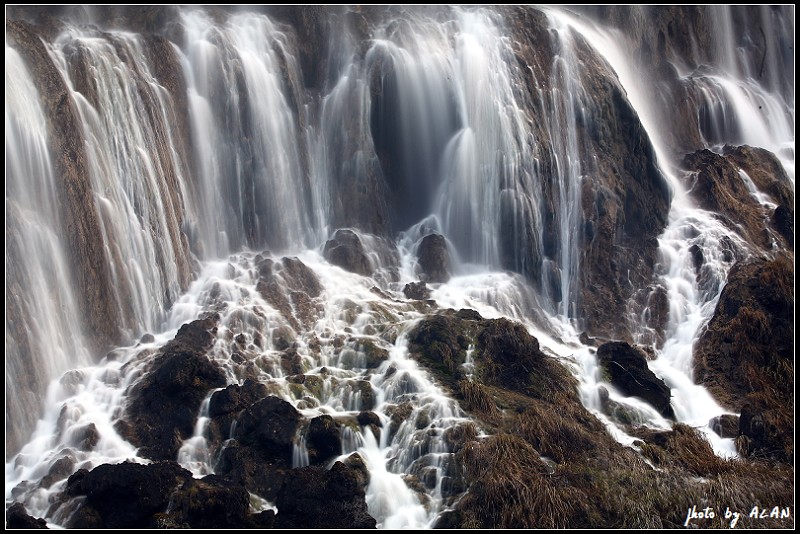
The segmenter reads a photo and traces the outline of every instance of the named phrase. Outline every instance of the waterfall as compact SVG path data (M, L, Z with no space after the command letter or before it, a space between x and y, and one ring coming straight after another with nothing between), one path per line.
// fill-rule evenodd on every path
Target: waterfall
M794 88L792 59L793 9L698 7L676 30L666 8L558 8L437 6L301 10L177 8L145 12L134 20L126 10L57 11L58 25L32 8L7 24L6 69L6 502L23 502L30 513L64 527L81 501L62 497L70 473L108 463L151 463L152 446L135 447L134 400L173 349L218 369L221 380L199 396L193 420L169 434L171 458L200 480L233 480L246 411L267 395L298 416L285 464L259 463L287 471L332 469L337 461L369 474L362 498L379 528L439 527L467 492L456 434L470 434L478 444L496 430L465 410L461 381L481 381L475 343L470 340L466 361L447 382L413 352L412 334L423 321L449 308L516 321L574 376L583 403L619 443L641 452L638 433L601 410L600 388L655 433L674 425L645 401L626 396L607 382L595 356L598 343L617 338L647 346L653 356L645 365L671 389L675 421L701 429L719 456L736 456L734 441L712 433L708 420L728 412L694 377L693 346L712 317L734 262L744 257L781 254L775 239L771 248L749 242L725 216L699 208L680 160L701 148L724 154L726 144L760 146L776 155L794 191ZM425 301L408 298L406 283L417 282L423 238L441 233L453 266L451 278L425 286ZM364 249L344 252L372 269L359 274L332 260L325 243L341 228L351 228ZM754 205L772 217L780 206L744 168L736 173ZM214 324L201 355L175 341L198 318ZM248 487L251 512L278 509L265 492ZM224 412L220 398L242 403L257 392L258 398ZM322 443L315 421L339 441ZM206 380L200 369L187 388ZM525 409L511 403L497 414Z
M83 328L69 262L62 232L63 224L47 138L47 120L39 103L39 94L19 54L7 45L6 50L6 291L6 352L7 370L6 387L8 434L12 448L17 448L25 441L40 413L41 406L39 398L50 379L71 368L89 363L91 359L81 334Z
M174 122L175 113L166 90L156 82L146 60L141 41L136 37L121 33L101 36L71 28L59 37L51 49L53 59L71 90L85 138L93 196L87 209L95 209L99 216L101 235L107 262L111 267L112 294L126 339L159 328L165 312L182 291L188 279L189 259L181 231L185 178L180 154L171 129L166 126Z

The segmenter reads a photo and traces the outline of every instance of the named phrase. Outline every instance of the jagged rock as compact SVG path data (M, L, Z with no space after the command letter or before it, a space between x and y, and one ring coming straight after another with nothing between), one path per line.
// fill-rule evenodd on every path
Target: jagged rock
M715 433L724 438L735 438L739 435L740 419L738 416L728 414L724 414L713 418L709 421L709 426Z
M246 409L240 418L233 436L243 445L255 448L268 460L291 465L294 437L300 422L301 416L291 404L275 396L268 396Z
M309 453L309 457L313 463L321 463L341 454L341 443L338 425L336 423L330 415L322 415L312 419L309 424L307 439Z
M360 426L368 426L373 425L379 428L383 426L381 421L379 417L375 412L369 411L363 411L358 413L357 420Z
M671 394L669 387L648 368L645 354L624 342L608 342L598 348L597 356L598 362L606 373L611 384L618 388L624 395L640 397L653 406L662 416L674 419L675 417L670 401Z
M286 457L276 459L271 458L262 451L257 444L243 444L234 439L227 442L225 447L221 450L220 457L215 469L215 473L223 477L274 503L282 487L286 471L291 465L291 452L287 461Z
M38 518L34 518L28 514L26 508L21 503L15 502L6 511L6 529L48 529L46 519Z
M317 529L339 528L354 529L375 527L376 523L367 510L363 476L359 470L347 466L341 462L336 462L330 470L315 466L288 471L286 479L276 502L279 512L276 518L275 528L289 528Z
M413 282L407 283L404 287L403 292L406 298L417 300L425 300L430 297L431 291L423 280L419 282Z
M67 524L67 528L143 528L147 526L154 514L165 511L175 489L180 485L192 480L192 474L172 461L149 464L123 463L115 465L103 464L90 471L81 470L71 476L68 481L66 491L69 496L86 496L86 501L79 511L71 517Z
M446 241L444 237L438 234L429 234L422 239L417 250L417 256L420 273L420 277L425 281L433 283L438 283L447 282L452 274L451 263Z
M116 424L118 431L130 441L140 447L139 454L150 459L162 460L175 458L182 441L192 435L201 403L211 389L224 386L226 381L224 373L205 354L213 345L218 317L214 316L184 324L173 339L165 345L151 363L145 375L128 390L128 401L122 420Z

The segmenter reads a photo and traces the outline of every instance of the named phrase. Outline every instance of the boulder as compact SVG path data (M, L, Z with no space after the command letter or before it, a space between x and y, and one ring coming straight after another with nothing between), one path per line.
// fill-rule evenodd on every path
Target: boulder
M338 266L347 271L366 276L370 276L373 271L372 265L367 255L363 244L358 235L353 231L349 229L339 229L334 234L332 238L325 243L323 250L323 256L332 264Z
M337 461L329 471L316 465L287 471L285 481L276 503L279 512L276 518L275 528L329 529L333 528L352 529L375 528L377 522L368 513L365 497L365 483L363 474L357 469Z
M735 415L728 414L724 414L713 418L709 422L709 427L718 435L723 438L735 438L739 435L740 423L740 417Z
M418 247L417 252L417 257L420 274L420 278L424 281L435 283L442 283L447 282L450 278L452 273L451 262L446 240L442 235L436 234L429 234L423 238Z
M338 425L330 415L322 415L312 419L309 424L307 438L309 457L312 463L321 463L341 454L341 442Z
M644 353L625 342L608 342L599 347L597 353L598 362L607 376L610 383L618 389L625 395L638 397L649 403L663 416L671 419L675 417L670 401L671 394L668 386L649 369L646 357Z
M127 462L115 465L105 464L98 466L91 471L79 470L68 479L66 493L71 496L85 496L86 500L79 513L73 514L67 524L67 528L146 528L155 513L165 511L176 488L192 479L192 474L174 462L157 462L147 465Z
M425 300L430 298L431 291L423 280L419 282L413 282L407 283L404 287L403 292L406 298L416 300Z
M299 413L291 404L275 396L268 396L246 409L240 418L235 430L233 437L245 446L252 447L258 451L265 460L278 463L291 465L294 440L301 417Z

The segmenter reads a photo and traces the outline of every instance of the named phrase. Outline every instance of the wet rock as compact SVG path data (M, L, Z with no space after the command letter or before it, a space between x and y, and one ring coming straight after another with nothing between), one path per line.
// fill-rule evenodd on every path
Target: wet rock
M422 239L417 250L418 265L420 270L420 278L424 281L435 283L440 283L447 282L452 274L451 263L446 241L444 237L438 234L429 234Z
M369 411L363 411L358 413L357 420L360 426L368 426L373 425L379 428L383 426L381 421L379 417L375 412Z
M323 249L323 256L332 264L351 272L365 276L371 276L373 269L365 250L363 243L357 234L351 230L347 229L340 229L336 231L331 239L327 241Z
M183 484L170 498L170 514L179 522L184 522L192 528L210 529L215 528L242 528L250 526L249 518L250 500L248 492L244 487L227 481L220 477L213 475L209 475L200 480L192 479Z
M166 344L153 360L144 376L128 390L128 401L122 420L117 425L117 430L127 439L139 447L139 455L155 460L175 458L182 442L193 434L194 426L201 403L211 389L224 386L226 382L225 375L217 365L204 355L213 345L218 316L197 320L182 326L173 340Z
M80 514L73 514L66 526L70 528L143 528L148 525L154 514L165 511L170 501L170 497L178 486L192 480L192 474L173 462L157 462L147 465L132 463L123 463L115 465L103 464L90 471L81 470L69 478L66 491L68 495L75 496L84 495L86 499ZM91 524L99 519L99 524Z
M618 388L624 395L640 397L653 406L662 416L674 419L674 413L670 401L671 394L669 387L648 368L645 354L624 342L609 342L600 346L597 353L598 362L606 373L611 384Z
M362 472L337 461L330 470L314 466L290 470L275 504L280 512L276 517L275 528L301 528L305 529L332 528L358 529L363 528L375 528L376 522L369 514L366 506L364 482Z
M72 473L75 466L74 459L69 456L62 456L51 465L47 475L41 479L41 483L42 487L49 488L54 483L65 479Z
M234 436L242 445L252 447L259 451L264 458L275 462L291 464L294 439L301 417L299 413L291 404L275 396L268 396L246 409L241 416L234 432Z
M83 451L92 451L97 444L100 438L99 432L94 423L90 423L79 428L71 429L70 434L70 444Z
M371 339L365 338L360 340L357 346L358 350L364 353L366 361L366 369L374 369L380 366L385 361L389 359L389 351L377 345L375 341Z
M272 332L272 337L273 347L277 350L286 350L294 343L296 336L294 331L289 327L285 325L274 328Z
M237 414L249 406L261 399L267 396L267 387L263 384L247 378L242 385L234 384L228 386L224 389L216 392L212 396L209 403L209 414L211 418L229 414Z
M152 343L155 341L155 337L151 334L150 333L146 333L140 338L139 343L144 344Z
M737 415L724 414L713 418L709 422L709 427L722 438L735 438L739 435L740 419Z
M22 504L17 502L12 504L6 511L6 529L48 529L46 519L31 517L33 516L28 515L26 508Z
M755 250L771 250L771 238L766 231L765 220L768 216L765 208L752 195L739 172L743 162L746 166L745 170L755 184L757 179L761 184L756 186L763 191L772 190L777 199L793 201L793 194L778 185L788 181L783 170L781 178L766 177L763 166L768 167L772 172L776 172L774 157L759 159L744 156L744 152L750 152L749 147L727 147L722 156L706 149L687 155L683 161L683 166L691 172L685 178L691 194L702 208L717 213L730 230L737 233Z
M322 415L312 419L309 424L307 438L309 457L312 463L321 463L341 454L341 442L338 425L330 415Z
M296 348L290 348L281 353L280 357L281 367L285 373L292 375L302 374L304 371L302 358L299 354Z
M274 503L282 487L286 472L291 466L291 453L287 462L286 458L279 459L269 458L255 445L245 445L234 439L227 442L225 447L221 451L218 463L215 467L215 473L227 479Z
M404 287L403 292L406 298L416 300L425 300L430 297L431 291L427 286L425 282L422 281L418 282L413 282L407 283Z
M289 289L302 292L312 298L318 297L321 293L323 289L319 280L313 270L312 270L296 257L282 257L281 262L282 268L280 273L286 284Z

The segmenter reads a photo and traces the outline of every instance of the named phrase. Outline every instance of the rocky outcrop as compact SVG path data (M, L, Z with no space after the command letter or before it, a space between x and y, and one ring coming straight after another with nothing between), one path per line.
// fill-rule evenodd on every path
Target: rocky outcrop
M205 355L214 343L218 315L188 323L182 326L173 340L166 344L150 363L148 373L127 391L128 401L122 418L117 424L117 430L127 439L139 447L139 455L156 460L169 460L175 458L182 441L191 436L201 403L211 389L226 385L225 374Z
M790 462L794 452L793 438L794 316L794 269L791 258L780 256L772 260L760 258L737 264L732 268L711 319L694 345L694 360L695 380L706 387L724 405L734 410L741 410L740 431L749 438L750 443L743 447L746 454L764 455Z
M424 281L432 283L440 283L447 282L452 274L452 270L449 252L445 238L438 234L429 234L422 239L417 250L417 255L418 265L420 272L420 278Z
M553 71L553 61L559 46L574 46L573 52L582 59L576 82L590 98L581 98L581 113L576 114L575 137L579 145L581 183L565 185L561 182L564 171L557 166L557 132L551 132L544 125L557 111L549 101L529 103L537 144L537 161L541 178L541 193L529 192L544 208L541 218L541 238L518 231L518 225L503 228L504 255L515 264L505 266L526 274L536 285L547 284L535 247L541 247L541 254L560 264L561 247L570 245L560 238L559 226L570 223L561 220L562 196L577 196L580 212L577 228L569 228L578 249L577 268L560 276L578 276L570 295L551 294L554 300L567 300L572 303L570 313L579 318L588 335L630 339L630 326L618 319L625 316L627 303L637 289L648 286L652 281L658 246L657 237L665 227L671 199L669 187L658 167L655 152L646 132L613 71L579 35L550 35L550 23L542 14L527 8L512 8L509 17L521 66L519 74L533 95L553 90L550 85L564 83ZM525 205L516 205L507 219L515 222L532 216L522 211ZM562 272L570 266L558 264ZM521 95L522 103L530 98Z
M598 362L607 376L610 383L620 390L625 396L633 396L641 398L653 406L662 416L673 419L675 417L670 401L671 394L668 386L648 368L646 355L639 350L624 342L608 342L599 347L597 353Z

